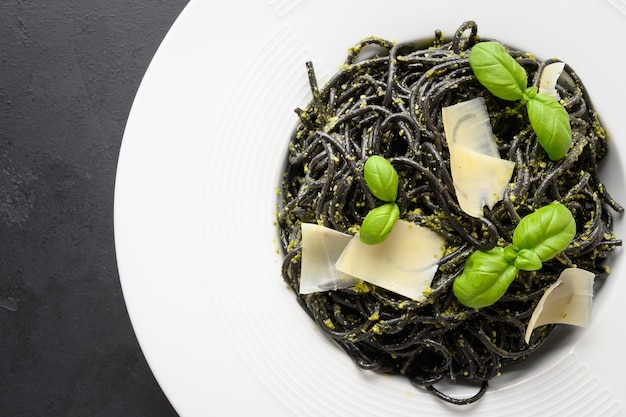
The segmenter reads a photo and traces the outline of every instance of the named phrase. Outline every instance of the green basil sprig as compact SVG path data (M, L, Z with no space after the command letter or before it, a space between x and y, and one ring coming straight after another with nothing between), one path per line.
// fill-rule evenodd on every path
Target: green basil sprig
M565 156L571 145L571 128L567 111L554 97L538 92L536 87L527 87L527 75L525 70L508 52L503 45L497 42L481 42L472 47L469 58L469 64L479 82L495 96L508 101L521 101L525 103L529 120L539 143L546 151L550 159L559 160Z
M370 156L364 166L364 176L366 184L374 196L386 203L371 210L365 217L360 229L360 241L371 245L380 243L386 239L399 217L399 209L395 201L397 197L398 181L398 174L389 161L382 157L377 155Z
M563 205L555 202L541 208L523 218L514 231L512 243L503 248L497 247L487 251L481 250L475 251L468 257L462 274L456 278L453 284L453 292L459 301L464 305L471 308L481 308L489 306L499 300L505 293L520 270L530 271L539 270L543 263L555 257L569 245L576 233L576 223L569 209Z

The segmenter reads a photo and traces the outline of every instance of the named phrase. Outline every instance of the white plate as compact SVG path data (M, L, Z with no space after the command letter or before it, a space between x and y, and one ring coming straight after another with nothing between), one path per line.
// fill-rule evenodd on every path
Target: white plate
M592 328L563 331L562 341L531 360L527 365L493 381L487 396L472 406L452 407L409 385L408 381L359 370L313 326L282 281L273 220L279 174L289 135L297 120L292 110L310 100L303 62L313 60L320 80L325 80L339 68L348 47L370 34L398 40L431 37L437 28L451 34L464 20L476 19L482 36L495 38L546 57L557 55L576 69L590 91L605 124L614 137L606 179L610 191L625 204L623 160L626 155L623 99L626 93L622 62L626 3L622 1L526 1L517 5L493 0L419 2L363 0L356 2L286 0L240 1L225 2L191 1L170 31L145 75L131 111L121 148L115 194L115 233L121 283L133 324L148 361L164 391L182 417L221 415L326 416L503 415L514 411L518 415L624 415L625 379L623 320L626 315L625 259L616 259L612 276L596 298ZM626 238L622 221L617 232Z

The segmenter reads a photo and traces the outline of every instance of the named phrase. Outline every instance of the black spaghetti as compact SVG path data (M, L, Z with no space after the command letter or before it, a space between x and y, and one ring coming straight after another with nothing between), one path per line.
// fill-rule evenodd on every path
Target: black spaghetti
M571 120L572 145L566 157L552 162L538 143L520 104L498 99L477 82L468 63L468 51L479 41L476 23L466 21L449 40L438 30L430 42L395 43L371 36L350 49L344 65L323 87L319 89L312 63L306 64L313 100L303 109L295 110L300 120L290 139L282 187L278 224L284 257L282 272L285 282L293 288L301 305L322 330L337 342L360 368L404 375L416 386L423 387L446 401L457 404L473 403L485 393L489 380L499 374L504 366L521 362L545 342L556 326L550 324L535 331L529 344L524 341L525 327L542 294L564 268L574 265L595 273L597 282L608 276L607 258L621 242L613 232L613 213L623 211L599 179L598 165L607 153L607 135L576 72L566 65L557 89ZM317 223L345 233L353 233L376 203L363 180L363 162L374 153L390 160L400 177L397 202L403 219L429 228L446 237L447 249L431 285L432 291L426 303L419 303L374 285L300 295L301 223ZM476 310L462 306L451 292L453 280L461 274L466 259L473 250L493 248L498 242L511 242L513 230L523 216L555 200L568 207L576 220L577 234L567 249L536 272L521 271L503 298L489 307ZM441 115L442 107L478 97L484 97L501 157L516 162L512 179L501 200L481 218L468 217L458 206L452 181ZM477 381L479 393L469 398L452 398L434 387L443 379ZM544 67L552 61L538 61L532 54L506 46L509 53L526 69L530 82L537 84Z

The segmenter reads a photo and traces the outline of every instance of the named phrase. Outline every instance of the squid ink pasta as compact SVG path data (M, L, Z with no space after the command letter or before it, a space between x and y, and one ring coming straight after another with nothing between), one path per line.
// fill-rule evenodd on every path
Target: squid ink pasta
M450 38L437 31L430 41L398 43L375 37L366 38L350 48L342 66L322 87L318 83L312 63L306 63L312 98L307 107L296 109L297 124L289 140L279 201L278 226L283 253L282 276L312 320L362 369L401 375L445 401L455 404L467 404L479 400L488 389L488 382L513 364L523 362L551 337L557 325L549 324L536 329L527 343L524 337L529 320L541 297L566 267L582 268L594 274L596 286L610 274L606 261L621 243L613 231L613 218L623 210L599 179L599 165L607 153L608 137L578 75L566 63L556 88L571 125L571 145L563 158L551 160L539 143L520 101L507 101L492 95L477 79L467 59L472 48L486 40L479 37L475 22L464 22ZM397 205L400 219L428 228L446 239L444 255L440 258L425 301L417 301L366 281L344 288L301 294L302 224L311 223L352 235L358 232L368 212L379 203L366 184L363 173L366 159L377 154L390 161L398 176ZM467 308L453 295L452 284L462 273L470 253L512 242L515 227L525 215L553 202L559 202L570 210L576 225L576 234L564 250L536 271L519 271L504 295L496 302L484 308ZM479 97L485 100L499 156L515 163L510 180L499 201L477 218L466 214L459 205L451 174L450 155L442 120L442 108ZM544 68L555 60L540 61L532 54L504 44L506 51L527 72L529 85L538 86ZM443 380L476 382L476 394L468 398L454 398L436 387Z

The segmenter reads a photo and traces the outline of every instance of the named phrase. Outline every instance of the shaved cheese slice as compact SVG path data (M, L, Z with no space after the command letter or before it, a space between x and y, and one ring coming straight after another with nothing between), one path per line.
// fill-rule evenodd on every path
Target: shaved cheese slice
M525 338L526 343L530 342L531 333L536 328L548 324L566 324L586 327L590 324L593 293L593 283L595 275L591 272L576 268L568 268L563 271L557 281L548 288L533 312L526 331Z
M305 294L349 287L354 285L354 279L336 270L335 263L353 236L316 224L302 223L301 227L302 235L302 247L301 270L299 293Z
M484 98L480 97L443 108L442 113L443 122L450 155L451 173L458 202L462 210L474 217L480 217L484 215L483 208L486 204L490 209L501 199L505 189L509 183L515 166L514 162L501 159L493 135Z
M439 260L443 254L445 240L438 234L427 228L402 220L398 220L386 240L376 245L368 245L361 242L357 234L350 242L336 263L336 268L340 271L414 300L422 302L426 299L425 293L430 289L430 285L438 267Z
M479 153L496 158L500 158L499 152L496 144L493 139L493 135L487 108L484 100L481 96L473 99L461 102L451 106L442 107L442 118L448 145L452 144L471 149Z
M514 167L514 163L510 161L489 157L462 147L453 147L454 149L451 153L451 172L455 190L460 207L468 214L473 217L482 217L484 213L483 208L486 204L490 209L501 200L505 189L509 183Z
M556 99L557 101L561 99L556 89L556 84L564 69L565 63L561 62L555 62L548 65L543 69L539 82L538 92L549 95Z

